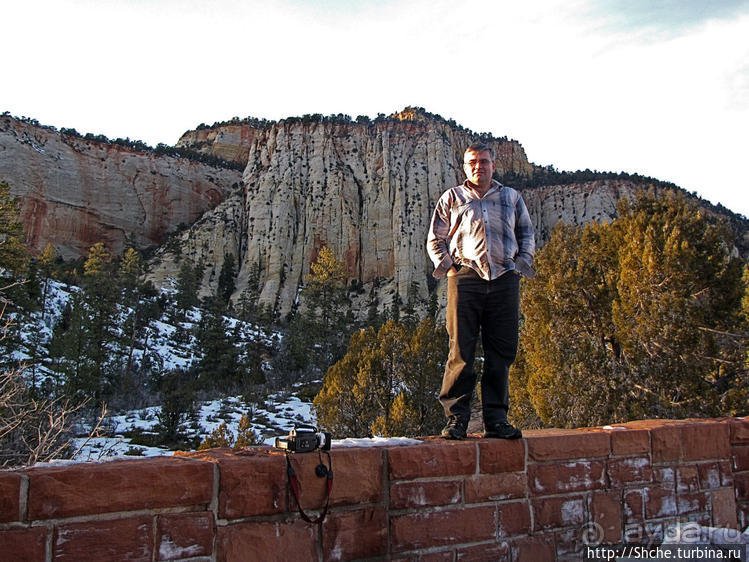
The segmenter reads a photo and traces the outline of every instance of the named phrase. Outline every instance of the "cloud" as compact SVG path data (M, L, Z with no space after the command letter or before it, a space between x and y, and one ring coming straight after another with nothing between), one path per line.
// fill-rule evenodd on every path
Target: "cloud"
M696 0L599 0L588 5L590 14L604 19L608 23L608 27L621 31L635 31L656 32L663 36L669 36L683 34L709 21L718 20L727 20L749 12L749 0L722 0L716 1Z
M408 104L420 106L473 130L519 139L531 160L565 169L582 168L635 171L696 189L749 215L749 200L734 205L739 193L749 193L741 166L749 120L749 1L539 0L528 2L461 0L212 0L36 0L0 3L0 17L9 22L0 38L5 58L2 110L33 117L43 123L101 134L142 139L151 144L174 143L185 129L239 115L275 119L308 113L368 115L398 111Z

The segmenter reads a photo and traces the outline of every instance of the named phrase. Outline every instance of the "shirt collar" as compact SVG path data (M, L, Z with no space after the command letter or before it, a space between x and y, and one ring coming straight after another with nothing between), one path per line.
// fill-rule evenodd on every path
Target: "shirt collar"
M490 187L484 195L484 197L488 195L494 191L498 191L504 186L496 180L492 179L492 183ZM471 183L466 179L463 184L466 189L470 191L472 194L476 195L476 191L471 187Z

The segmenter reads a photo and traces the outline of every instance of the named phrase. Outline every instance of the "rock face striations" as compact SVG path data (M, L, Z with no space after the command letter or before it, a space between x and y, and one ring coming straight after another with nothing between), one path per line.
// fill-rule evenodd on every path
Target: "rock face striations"
M215 207L230 193L240 188L241 172L226 168L218 168L194 161L162 155L100 140L85 139L75 134L64 134L49 127L3 115L0 119L0 181L6 181L11 186L11 193L19 199L28 242L37 251L50 242L64 259L73 259L85 255L92 244L101 240L114 252L119 253L128 246L142 248L163 243L166 234L181 224L189 226L204 212Z
M432 280L432 265L424 251L427 230L436 201L444 190L463 181L462 152L477 136L442 119L409 109L390 118L361 123L345 120L305 118L287 119L260 130L235 132L235 139L251 138L244 175L244 197L232 196L179 237L177 252L173 247L160 249L154 261L152 277L160 285L177 276L181 258L206 265L202 294L214 291L225 254L231 253L240 267L237 283L237 296L246 285L249 270L258 263L261 271L261 303L273 305L282 315L288 312L297 299L298 291L321 247L328 246L346 265L349 279L361 288L353 297L356 314L364 316L373 287L381 308L391 305L397 293L404 303L411 286L425 303ZM558 220L580 224L592 220L610 220L615 214L617 200L636 191L630 183L614 180L567 186L550 186L523 191L538 231L539 241L543 243ZM534 170L519 142L502 139L491 139L497 154L497 173L529 178ZM225 142L214 151L208 134L203 133L196 148L214 155L227 155Z

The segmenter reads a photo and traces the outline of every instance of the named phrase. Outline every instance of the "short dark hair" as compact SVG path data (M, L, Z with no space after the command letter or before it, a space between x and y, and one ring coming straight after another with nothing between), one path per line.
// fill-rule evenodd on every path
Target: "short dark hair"
M466 152L470 151L478 153L485 151L490 152L492 160L495 160L495 153L493 148L489 145L480 141L472 143L465 151Z

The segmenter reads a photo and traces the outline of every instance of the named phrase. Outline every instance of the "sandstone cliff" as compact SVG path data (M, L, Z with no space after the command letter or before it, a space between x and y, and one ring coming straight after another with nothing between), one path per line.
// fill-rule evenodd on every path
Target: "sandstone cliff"
M217 157L243 166L247 163L250 149L257 135L267 126L267 122L256 120L246 120L242 121L235 119L234 121L215 125L211 127L202 126L184 133L177 143L176 147L186 147L201 153Z
M152 278L161 285L177 275L181 258L206 263L202 294L214 291L225 254L232 253L240 265L236 297L246 285L249 269L258 261L262 271L261 302L274 305L281 314L289 312L320 248L326 244L346 263L349 278L363 284L364 290L353 296L356 313L365 315L371 287L376 286L381 307L390 305L397 293L405 301L410 284L415 283L424 302L434 281L431 277L432 265L425 252L426 233L433 209L441 192L463 180L462 151L476 136L442 120L407 111L392 118L363 123L329 120L291 119L254 131L244 175L245 195L231 197L178 237L179 251L162 247L154 260ZM636 188L631 182L614 180L591 182L574 186L548 186L523 191L542 244L558 220L580 224L592 220L609 220L615 215L616 203L622 195L632 195ZM534 170L518 142L494 138L498 172L530 177ZM201 149L210 151L210 142L202 142Z
M239 267L235 299L246 286L250 269L258 262L261 270L261 303L273 305L282 316L291 309L321 247L327 245L346 263L349 280L359 289L351 293L356 314L365 317L372 289L381 308L391 305L397 294L405 302L409 288L414 285L425 304L429 291L437 285L425 249L426 232L436 201L444 190L463 181L462 152L478 136L454 123L416 108L375 119L311 115L279 121L238 120L185 132L178 145L203 154L245 165L243 172L100 140L85 138L3 115L0 119L0 179L9 182L13 194L20 197L25 228L30 244L39 250L50 241L64 258L80 258L95 241L103 241L116 253L131 245L141 248L162 244L168 233L178 231L156 251L149 278L167 288L176 277L182 259L206 264L200 295L214 293L225 254L232 254ZM498 173L529 187L522 190L536 228L538 245L544 244L557 221L577 224L615 218L617 200L649 185L644 181L590 173L594 180L550 186L558 175L530 164L519 142L483 136L496 148ZM742 254L747 254L749 235L744 218L730 215ZM443 286L438 287L438 295L444 303Z
M40 126L34 122L3 115L0 119L0 179L11 185L11 193L19 198L28 242L37 251L50 242L64 259L73 259L85 255L93 242L102 241L116 254L131 245L140 248L161 244L167 234L181 224L190 225L205 211L213 208L231 192L240 188L241 173L235 170L214 167L198 162L156 154L108 142L87 139Z

